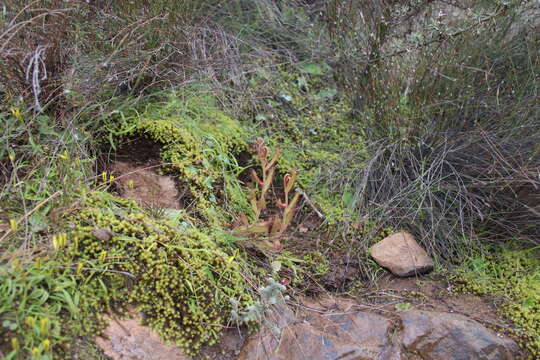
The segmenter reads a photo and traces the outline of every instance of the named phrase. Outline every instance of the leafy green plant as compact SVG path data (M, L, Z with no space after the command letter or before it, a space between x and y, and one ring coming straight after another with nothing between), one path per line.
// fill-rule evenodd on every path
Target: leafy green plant
M411 309L412 307L411 303L407 302L402 302L400 303L396 303L394 307L397 312L399 312Z
M84 300L79 292L76 274L72 269L56 259L44 257L39 257L33 260L21 262L17 259L12 260L10 264L0 265L0 324L2 336L0 338L0 351L5 351L5 359L22 359L49 360L53 359L53 354L61 353L66 344L66 340L73 324L69 319L73 321L80 318L85 313L81 310Z
M260 300L249 306L243 311L239 309L240 302L234 298L230 299L232 308L231 313L231 319L240 324L261 323L273 328L277 326L271 323L267 318L266 315L270 313L273 305L283 305L288 298L289 297L283 294L287 288L272 278L267 278L267 286L262 286L258 289L260 296Z

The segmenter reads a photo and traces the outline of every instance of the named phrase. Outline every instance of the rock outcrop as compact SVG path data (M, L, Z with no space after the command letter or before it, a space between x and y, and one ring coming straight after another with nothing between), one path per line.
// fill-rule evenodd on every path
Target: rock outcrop
M312 359L329 360L333 359L354 360L369 359L396 360L400 359L397 344L391 341L390 332L393 327L391 321L379 315L367 312L358 312L353 314L324 314L315 313L309 314L305 313L285 326L278 329L263 329L257 334L248 339L240 354L239 360L299 360Z
M501 337L487 329L483 325L462 315L450 313L415 310L409 310L399 313L399 320L364 311L328 313L300 311L295 317L289 312L280 311L275 328L264 328L247 340L240 354L239 360L320 360L408 360L511 360L519 351L517 345L507 338Z
M491 331L478 322L460 314L439 311L407 310L396 313L386 312L382 315L369 311L357 311L354 300L329 297L306 303L296 313L282 305L276 305L263 327L245 340L236 330L231 332L229 341L223 341L210 359L245 360L436 360L510 360L516 358L520 351L517 345L512 340ZM178 347L164 343L154 331L140 324L140 317L136 315L133 319L109 319L109 327L96 341L106 355L116 360L176 359L189 360Z
M458 314L415 310L409 310L399 313L403 329L400 335L400 341L406 351L410 353L417 354L423 359L442 360L464 360L468 359L489 360L509 360L514 358L513 354L518 351L517 345L512 341L498 336L487 329L478 322Z

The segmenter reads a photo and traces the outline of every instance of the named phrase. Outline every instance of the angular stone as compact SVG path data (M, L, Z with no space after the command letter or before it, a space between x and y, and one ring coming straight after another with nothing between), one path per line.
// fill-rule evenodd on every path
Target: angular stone
M419 355L422 359L443 360L509 360L514 358L513 354L519 351L518 346L511 340L499 337L477 322L462 315L450 313L415 310L408 310L400 313L403 329L400 335L401 344L408 353Z
M257 334L248 339L242 350L238 360L297 360L314 359L369 360L373 359L384 360L397 360L401 359L399 346L390 339L392 327L391 321L383 317L372 313L362 312L351 314L323 314L315 312L297 318L296 322L290 322L279 330L264 328Z
M433 262L426 252L416 241L412 235L406 232L399 232L383 239L372 247L371 251L371 255L376 262L381 266L390 270L394 275L402 277L417 275L429 272L433 269Z

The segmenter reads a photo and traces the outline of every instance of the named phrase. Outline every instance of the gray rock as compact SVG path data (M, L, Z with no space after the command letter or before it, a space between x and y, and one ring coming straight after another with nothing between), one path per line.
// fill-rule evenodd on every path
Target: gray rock
M388 269L396 276L405 277L426 273L433 270L433 263L431 259L424 249L419 245L411 234L405 232L401 232L392 235L382 240L373 246L371 250L371 256L379 265Z
M238 360L303 360L307 359L318 360L334 359L347 360L401 360L399 346L391 338L392 325L390 320L378 315L366 312L362 312L351 314L322 314L314 312L297 318L295 322L289 322L277 332L270 329L263 329L257 334L248 339L242 350Z
M400 335L400 341L407 352L420 356L421 359L440 360L505 360L514 359L513 354L520 350L512 340L499 337L477 322L462 315L450 313L415 310L409 310L400 313L403 329Z

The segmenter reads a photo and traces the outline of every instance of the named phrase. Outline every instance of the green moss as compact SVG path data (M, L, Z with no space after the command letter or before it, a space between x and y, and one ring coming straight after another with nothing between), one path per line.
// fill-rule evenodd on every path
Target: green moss
M198 214L213 226L218 226L231 220L230 214L246 213L250 215L250 207L237 176L242 170L235 159L239 154L247 150L247 137L245 129L236 121L225 115L217 106L211 93L170 93L165 102L149 104L144 111L130 118L122 125L130 136L145 136L161 145L161 160L169 165L168 170L180 175L183 181L187 183Z
M310 274L321 276L327 274L330 270L330 263L327 257L323 254L318 251L314 251L304 255L303 259L306 263L307 269Z
M196 352L203 344L213 344L219 337L228 320L231 310L230 299L239 299L242 305L251 304L252 300L247 289L239 264L239 255L230 256L218 247L214 238L196 230L180 231L163 222L150 218L144 214L132 203L98 192L90 193L76 213L69 220L73 227L70 237L72 242L65 252L65 257L84 269L79 273L81 284L87 284L88 288L102 288L109 289L93 302L94 313L100 313L107 308L115 309L133 306L145 315L146 320L164 339L176 342L190 352ZM106 229L109 235L96 237L95 230ZM95 333L102 324L98 323L90 328ZM105 268L97 273L90 269ZM81 286L83 294L85 289Z
M531 353L532 358L540 358L540 255L538 248L526 250L516 250L507 246L488 255L480 254L470 258L462 267L456 277L461 290L481 294L504 296L505 302L500 308L500 313L513 321L517 327L514 334L522 339L522 343Z

